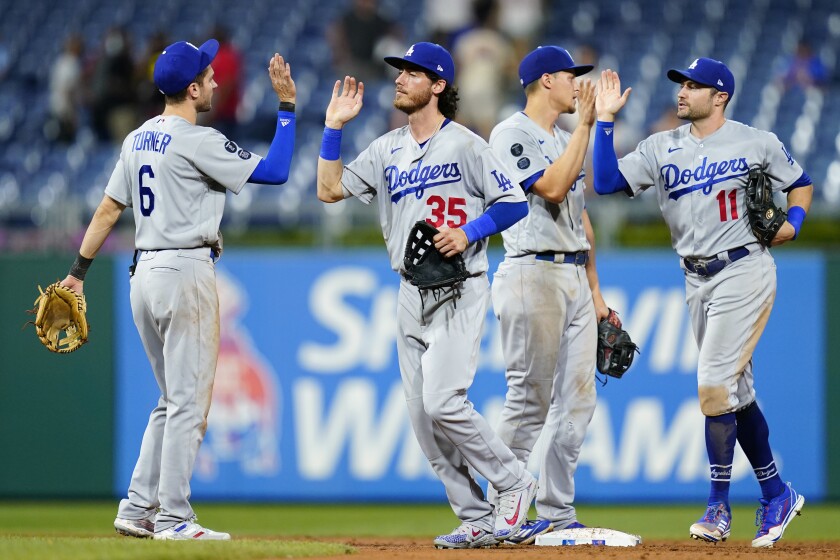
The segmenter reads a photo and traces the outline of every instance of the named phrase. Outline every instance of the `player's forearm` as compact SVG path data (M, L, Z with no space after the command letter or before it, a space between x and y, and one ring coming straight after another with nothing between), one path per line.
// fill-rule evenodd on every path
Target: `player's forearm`
M275 134L265 158L261 160L249 178L249 182L261 184L270 184L277 185L285 183L288 179L294 146L296 125L294 109L294 103L282 103L278 114Z
M324 129L317 172L317 192L319 200L330 203L344 200L341 179L344 170L340 155L342 132L340 128L335 128L327 124Z
M461 227L467 238L468 243L471 244L478 240L485 238L505 230L525 217L528 213L528 204L527 201L504 203L499 202L492 205L482 215Z
M625 190L629 185L619 169L617 156L615 152L613 141L613 123L599 120L596 129L593 150L593 184L595 191L599 194L611 194Z
M813 185L810 185L802 187L796 188L789 191L787 197L787 205L789 209L795 206L801 207L805 212L809 211L813 195Z
M582 123L576 127L564 152L546 171L543 177L545 185L540 183L536 192L550 202L559 203L563 201L578 178L584 162L592 127Z
M799 235L802 225L810 208L813 194L813 185L804 186L796 188L788 192L787 199L787 221L793 228L793 234L792 239L797 239Z
M88 259L93 259L101 248L120 216L125 206L119 203L106 195L98 207L89 225L82 242L79 252L82 257Z
M319 156L317 174L317 197L323 202L331 203L343 200L343 189L341 183L341 178L343 174L343 165L341 159L333 160L326 160Z

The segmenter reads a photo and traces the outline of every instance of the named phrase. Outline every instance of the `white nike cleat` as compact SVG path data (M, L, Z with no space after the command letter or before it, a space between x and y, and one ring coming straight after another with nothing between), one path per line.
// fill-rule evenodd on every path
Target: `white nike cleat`
M159 540L230 540L230 534L211 530L201 526L194 519L182 522L173 526L154 533L154 539Z
M496 512L494 536L498 541L503 541L515 535L526 521L529 509L537 491L537 481L530 472L526 471L521 484L510 491L499 493L499 505Z

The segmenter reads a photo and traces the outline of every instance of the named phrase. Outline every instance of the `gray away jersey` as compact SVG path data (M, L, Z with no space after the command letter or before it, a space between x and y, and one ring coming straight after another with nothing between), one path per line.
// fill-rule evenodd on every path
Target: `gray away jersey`
M715 133L701 140L690 134L690 123L668 132L656 133L640 143L635 151L619 159L619 169L629 184L634 195L654 185L660 207L671 234L673 247L681 257L711 257L721 252L755 242L747 217L744 194L750 168L758 166L767 174L774 192L782 190L793 184L804 172L774 134L756 129L735 121L727 120Z
M135 248L142 250L189 248L215 244L219 239L219 227L225 206L225 188L237 194L245 184L261 158L239 147L215 129L193 125L182 118L174 116L158 116L149 120L126 137L116 166L104 193L117 201L133 208L136 229Z
M460 227L478 217L493 203L525 202L523 191L509 179L511 173L481 138L454 121L450 121L421 147L411 135L408 126L394 130L378 138L351 163L345 166L342 181L346 196L354 195L367 204L378 194L380 222L393 269L399 272L402 268L405 246L409 232L416 221L425 220L435 226ZM487 271L488 265L486 254L487 240L483 239L470 245L463 254L467 270L473 274Z
M584 172L581 168L579 175L562 203L555 204L528 190L529 215L502 233L507 256L512 257L541 252L575 252L588 250L590 246L584 231L582 214L585 207L584 192ZM513 182L520 185L534 174L547 169L565 150L571 135L554 124L553 135L544 130L524 113L520 111L500 123L494 128L490 137L490 144L494 152L511 169Z

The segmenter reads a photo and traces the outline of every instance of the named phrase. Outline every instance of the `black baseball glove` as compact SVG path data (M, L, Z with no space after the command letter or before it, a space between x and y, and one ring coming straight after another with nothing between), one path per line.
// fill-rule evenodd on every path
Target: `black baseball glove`
M409 234L404 254L404 273L407 280L413 285L421 289L438 289L450 287L469 278L462 255L458 254L452 257L446 258L435 248L433 238L439 232L436 228L424 221L417 221Z
M622 329L622 324L616 312L610 309L608 316L599 322L598 327L597 355L596 362L597 368L600 373L617 378L621 378L631 365L638 348L632 341L628 333Z
M775 205L772 190L767 177L759 168L755 167L750 169L745 195L747 214L752 231L759 242L765 246L770 246L777 233L786 220L787 214Z

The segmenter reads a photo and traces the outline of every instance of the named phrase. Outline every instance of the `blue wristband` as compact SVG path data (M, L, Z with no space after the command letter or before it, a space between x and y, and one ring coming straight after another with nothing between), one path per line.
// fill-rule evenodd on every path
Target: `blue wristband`
M340 159L340 149L342 134L342 129L335 129L325 126L323 134L320 156L323 159L333 161Z
M795 233L793 239L796 239L800 231L803 222L806 217L806 211L802 207L798 206L794 206L788 209L787 221L794 227Z

